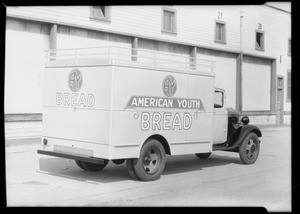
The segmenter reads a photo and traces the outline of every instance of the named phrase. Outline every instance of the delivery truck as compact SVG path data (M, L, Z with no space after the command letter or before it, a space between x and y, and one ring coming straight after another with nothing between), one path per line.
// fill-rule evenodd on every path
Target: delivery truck
M87 171L100 171L111 161L116 164L126 163L129 174L134 179L145 181L151 181L159 179L164 170L166 162L166 155L173 155L194 154L201 159L208 158L213 151L229 151L238 153L243 164L254 164L259 154L261 132L258 127L249 124L249 118L232 109L226 109L225 90L215 87L214 61L188 57L183 55L163 53L154 51L108 46L108 47L50 50L46 51L47 55L45 70L43 74L43 115L41 148L36 151L41 154L64 158L73 159L80 168Z

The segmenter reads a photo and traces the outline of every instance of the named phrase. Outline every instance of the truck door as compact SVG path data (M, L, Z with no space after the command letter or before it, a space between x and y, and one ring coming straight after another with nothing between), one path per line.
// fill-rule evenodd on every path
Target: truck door
M214 106L213 125L213 132L212 130L213 136L213 144L216 144L225 142L227 137L227 131L228 117L225 105L225 94L223 90L219 89L215 89L214 98Z

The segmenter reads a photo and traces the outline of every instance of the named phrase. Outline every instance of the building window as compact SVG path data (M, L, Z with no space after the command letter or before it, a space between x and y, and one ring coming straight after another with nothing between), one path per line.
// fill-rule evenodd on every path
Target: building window
M224 22L216 21L215 26L215 42L224 43L226 43L226 23Z
M287 101L290 102L291 100L291 84L292 86L291 81L291 70L287 70Z
M110 7L108 6L91 6L90 9L90 18L92 19L106 21L110 21Z
M264 48L264 32L262 31L256 31L256 35L255 40L256 40L255 45L255 49L258 50L262 50L263 52Z
M176 10L169 8L164 8L166 7L162 8L162 32L166 33L175 34L177 33L176 26Z
M289 39L288 42L288 56L291 56L291 39Z

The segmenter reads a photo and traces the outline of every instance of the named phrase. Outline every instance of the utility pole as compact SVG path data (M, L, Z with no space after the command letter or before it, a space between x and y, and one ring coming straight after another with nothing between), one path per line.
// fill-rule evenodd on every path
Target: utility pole
M243 99L242 94L242 89L243 91L242 85L243 77L242 79L243 73L243 46L242 42L243 37L242 30L243 24L244 12L242 11L240 11L240 53L238 58L239 63L239 67L237 71L238 71L237 78L237 93L238 91L237 98L237 107L240 112L242 112L243 108L243 104L242 99Z

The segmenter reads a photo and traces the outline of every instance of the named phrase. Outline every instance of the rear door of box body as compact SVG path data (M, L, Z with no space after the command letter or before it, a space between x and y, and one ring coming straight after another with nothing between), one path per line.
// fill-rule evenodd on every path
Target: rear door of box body
M110 142L109 133L110 135L111 114L112 66L90 66L88 67L50 67L46 68L44 73L43 104L43 124L42 135L48 139L51 149L66 152L70 151L74 153L105 158L107 158L109 151L108 146Z

